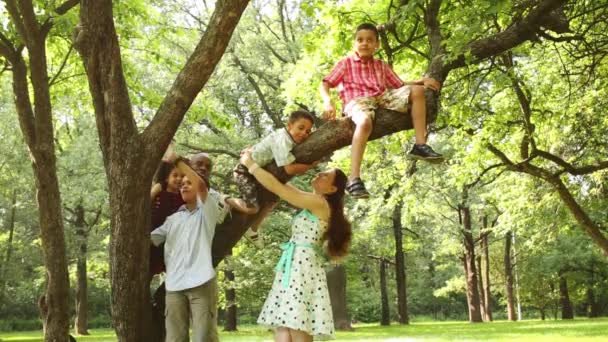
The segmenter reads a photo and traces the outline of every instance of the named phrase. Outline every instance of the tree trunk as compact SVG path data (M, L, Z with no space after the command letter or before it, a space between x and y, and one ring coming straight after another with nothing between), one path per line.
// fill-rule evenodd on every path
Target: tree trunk
M484 285L482 269L482 263L481 256L477 254L476 259L476 268L478 276L478 291L480 294L480 310L481 316L483 321L487 321L486 317L487 317L485 309L486 309L486 307L483 289L484 289Z
M340 330L349 331L353 330L347 308L346 286L347 282L346 271L344 265L341 264L334 266L326 272L329 292L335 329Z
M561 305L562 319L573 319L574 317L573 309L572 304L570 300L566 277L561 273L559 275L559 281L560 301Z
M43 25L38 22L32 1L5 1L7 10L20 38L18 45L24 44L27 49L27 65L23 56L23 49L11 46L9 41L3 39L1 53L12 66L13 88L16 110L23 135L29 150L37 192L36 196L42 248L47 275L46 294L42 296L45 310L42 314L45 341L63 342L68 340L69 326L68 308L69 282L60 195L57 175L52 114L52 107L50 99L48 67L46 57L46 39L50 24ZM30 96L34 97L33 105Z
M599 306L595 298L595 295L591 284L589 284L587 288L586 294L587 302L587 306L586 310L588 318L592 318L599 317Z
M512 253L512 232L508 231L506 234L505 239L504 267L505 273L505 289L507 300L507 312L509 321L516 321L517 319L515 312L514 289L514 282L512 262L511 251Z
M403 249L403 229L401 219L403 203L400 201L393 211L393 230L395 241L395 271L397 290L397 296L399 320L399 324L409 324L409 317L407 303L407 287L406 289L407 278L405 260L405 255Z
M389 305L387 284L386 277L386 266L387 262L383 257L380 261L380 280L381 302L381 318L380 323L382 326L386 326L390 325L390 310Z
M85 219L85 211L82 205L80 203L76 208L76 217L75 221L76 231L76 236L78 245L77 268L77 280L75 301L76 315L74 326L75 332L78 335L89 335L88 328L88 317L87 264L88 232Z
M546 318L545 310L542 308L540 308L539 311L541 320L544 321Z
M480 307L480 298L478 288L478 284L475 260L475 244L472 233L470 210L467 206L460 206L460 210L462 214L464 240L463 238L465 253L465 261L466 269L465 269L468 298L468 304L470 316L469 318L470 322L482 322L482 319Z
M16 216L16 208L17 190L13 189L12 197L9 220L7 222L9 236L6 245L6 252L4 260L0 265L0 310L3 309L5 294L5 290L7 282L7 275L9 271L13 247L13 243L14 231Z
M237 314L236 295L236 291L234 287L235 277L234 271L232 269L230 263L226 260L224 273L225 277L226 286L225 293L226 300L225 313L225 320L224 331L237 331Z
M140 133L134 118L122 67L121 54L113 19L112 0L81 0L80 22L77 30L74 45L80 53L84 63L96 116L97 126L110 195L111 220L110 267L113 323L119 341L149 341L155 338L150 331L151 315L148 284L150 199L148 190L155 168L192 102L206 83L224 52L241 15L249 1L241 0L217 1L206 31L165 97L151 123Z
M482 292L484 300L484 309L485 313L484 320L487 321L492 321L491 298L491 280L490 282L489 252L488 233L484 233L481 237L481 244L483 267L480 278L484 277Z

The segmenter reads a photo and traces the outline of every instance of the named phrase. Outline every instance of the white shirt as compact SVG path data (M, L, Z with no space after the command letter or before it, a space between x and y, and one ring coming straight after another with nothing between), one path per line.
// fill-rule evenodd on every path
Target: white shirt
M166 266L166 273L165 286L168 291L179 291L200 286L215 277L215 271L212 265L211 247L217 223L221 222L230 208L218 192L210 190L204 203L197 195L197 207L191 211L184 205L175 213L168 217L163 225L151 232L151 240L157 246L165 241L164 258Z
M252 155L252 159L259 165L263 167L270 163L274 159L278 167L281 167L293 163L296 158L291 152L292 149L296 144L286 128L281 128L273 132L258 143L253 146Z

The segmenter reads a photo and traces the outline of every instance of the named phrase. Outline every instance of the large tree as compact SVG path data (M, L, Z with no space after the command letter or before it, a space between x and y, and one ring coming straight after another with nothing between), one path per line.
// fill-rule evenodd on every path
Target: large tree
M176 78L149 125L140 132L135 121L123 68L119 43L114 22L113 3L109 0L82 0L81 4L80 23L74 44L81 55L87 75L95 113L100 143L108 182L112 215L111 228L110 260L112 285L112 309L114 326L121 341L136 341L147 340L147 332L151 330L146 325L148 318L147 262L149 251L149 186L156 166L188 109L209 78L228 45L232 33L249 1L245 0L218 1L204 33L190 57Z

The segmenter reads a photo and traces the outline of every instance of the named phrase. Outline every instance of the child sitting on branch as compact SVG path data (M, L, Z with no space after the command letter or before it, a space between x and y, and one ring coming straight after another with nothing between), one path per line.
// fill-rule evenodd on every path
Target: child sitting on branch
M351 167L347 190L349 194L355 198L368 198L369 194L360 176L361 164L367 142L373 128L375 109L379 107L406 113L410 104L415 136L415 144L409 153L410 158L439 162L443 160L443 156L435 152L426 142L426 102L424 93L425 87L436 91L440 90L440 83L434 79L424 77L417 81L403 82L395 73L387 63L373 57L374 53L379 49L379 32L374 24L365 23L357 26L354 42L354 54L346 57L339 61L329 75L323 78L320 88L320 92L324 105L324 117L329 120L335 120L336 111L330 95L330 88L338 87L343 111L354 123L356 127L352 140Z

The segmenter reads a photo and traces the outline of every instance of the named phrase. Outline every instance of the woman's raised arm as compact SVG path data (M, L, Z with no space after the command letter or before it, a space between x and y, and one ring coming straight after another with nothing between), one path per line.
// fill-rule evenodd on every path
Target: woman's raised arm
M248 168L250 173L268 190L272 192L284 200L296 207L309 210L315 215L327 212L327 206L326 201L323 196L303 191L291 186L286 185L277 180L273 175L260 167L253 160L249 151L242 152L240 162Z

